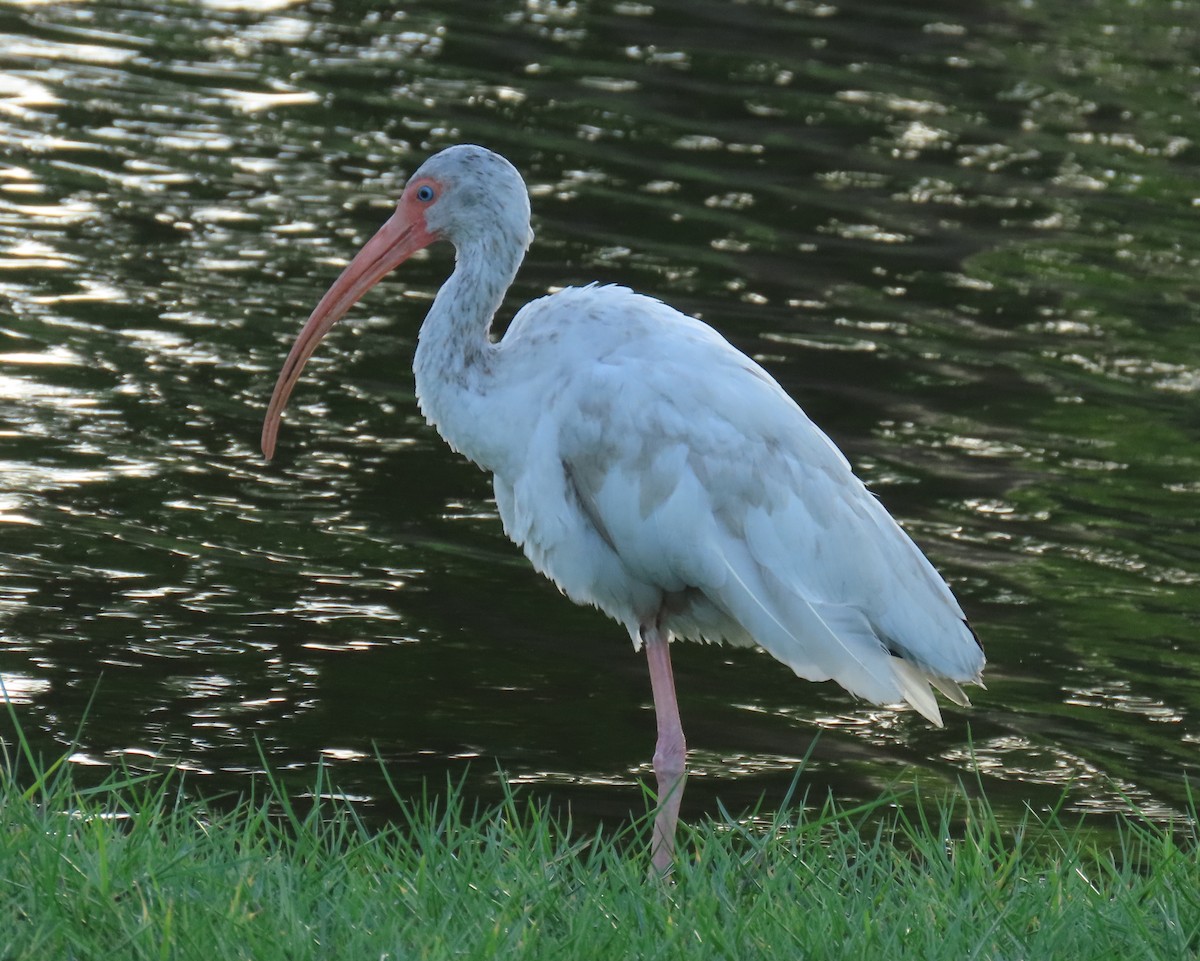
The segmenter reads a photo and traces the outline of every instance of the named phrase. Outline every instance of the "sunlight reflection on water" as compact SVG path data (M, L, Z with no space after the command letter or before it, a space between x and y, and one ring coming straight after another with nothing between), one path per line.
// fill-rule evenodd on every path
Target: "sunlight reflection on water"
M977 765L993 789L1068 788L1075 809L1119 808L1129 796L1156 813L1179 808L1179 772L1195 770L1198 464L1190 401L1200 382L1194 334L1194 149L1187 123L1188 30L1159 35L1157 18L1109 10L1125 46L1087 34L1089 11L1048 32L1037 4L1004 9L1014 28L974 13L898 5L509 4L484 23L464 4L314 9L298 0L205 0L188 14L129 4L10 4L0 59L0 444L0 657L32 725L61 747L96 694L78 763L174 764L215 777L258 769L257 738L271 761L304 772L321 756L379 797L372 743L420 778L476 759L473 777L491 783L500 757L510 782L594 788L597 808L645 774L647 722L642 668L605 623L572 609L532 575L503 539L484 477L443 449L415 412L409 366L416 327L448 265L436 251L366 302L314 360L279 463L265 467L256 454L258 417L286 344L326 283L387 214L406 176L429 151L454 140L482 140L510 154L530 179L538 238L510 303L591 279L631 284L703 316L764 362L828 430L946 572L980 626L991 656L989 687L949 733L925 731L897 711L870 709L749 655L687 650L697 778L782 791L815 728L830 747L813 769L850 798L888 781L902 759L948 781ZM1154 745L1131 763L1128 744Z

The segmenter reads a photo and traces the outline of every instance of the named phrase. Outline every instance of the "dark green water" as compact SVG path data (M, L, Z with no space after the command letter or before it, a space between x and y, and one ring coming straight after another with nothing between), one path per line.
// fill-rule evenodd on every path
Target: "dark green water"
M340 266L387 215L409 171L438 146L472 140L500 150L528 175L539 237L511 295L511 309L559 284L622 281L702 316L765 364L833 437L953 584L989 651L988 688L938 732L912 714L863 706L832 686L805 683L765 656L696 645L677 649L675 670L694 768L684 813L779 799L818 730L808 784L853 801L915 774L932 794L977 767L1001 812L1044 807L1067 788L1071 810L1115 810L1131 799L1156 817L1182 810L1200 749L1200 327L1198 323L1200 14L1190 2L954 2L352 3L233 0L130 3L0 3L0 673L27 733L48 754L79 740L79 765L180 766L216 790L238 789L266 761L303 786L323 760L366 811L387 812L376 752L404 792L462 774L485 797L506 777L589 818L638 810L655 734L644 664L617 626L560 598L503 538L486 477L447 450L415 410L409 366L418 322L450 264L446 250L405 266L328 339L306 373L272 465L256 449L263 408L288 343Z

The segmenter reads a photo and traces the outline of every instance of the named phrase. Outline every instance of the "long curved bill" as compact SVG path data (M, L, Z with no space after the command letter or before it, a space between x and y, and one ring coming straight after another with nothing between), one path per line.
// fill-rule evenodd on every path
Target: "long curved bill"
M419 249L426 247L437 238L426 229L423 217L410 217L402 206L361 249L322 298L297 337L278 376L264 421L261 440L262 452L268 460L273 457L283 411L303 368L323 337L370 288Z

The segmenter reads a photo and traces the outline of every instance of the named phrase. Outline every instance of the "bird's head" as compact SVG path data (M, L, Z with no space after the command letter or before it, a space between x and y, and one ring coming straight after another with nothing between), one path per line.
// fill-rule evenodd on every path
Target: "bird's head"
M411 222L422 223L434 239L444 239L459 247L474 241L498 239L520 244L523 250L532 240L528 191L520 174L508 160L496 153L476 145L459 145L445 149L427 160L413 175L402 194L397 211Z
M477 145L458 145L443 150L423 163L408 181L393 214L361 249L321 299L295 341L279 374L263 425L262 451L269 460L273 455L283 410L304 366L323 337L368 290L417 251L443 239L460 248L490 244L519 245L523 252L532 240L528 191L520 174L504 157Z

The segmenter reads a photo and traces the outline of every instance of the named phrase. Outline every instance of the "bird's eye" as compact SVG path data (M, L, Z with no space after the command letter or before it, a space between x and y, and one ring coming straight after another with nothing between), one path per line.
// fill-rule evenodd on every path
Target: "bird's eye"
M416 196L418 200L427 203L433 200L435 196L435 191L429 184L423 184L416 191Z

